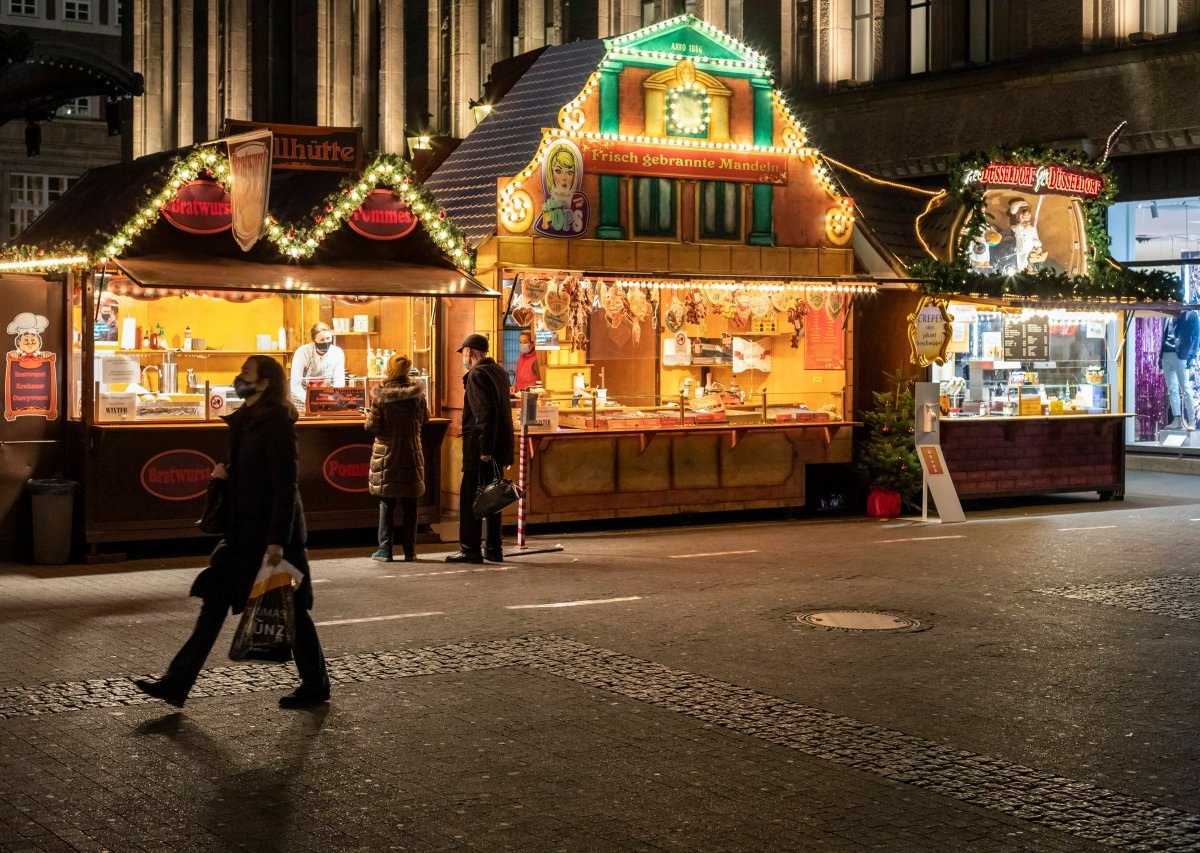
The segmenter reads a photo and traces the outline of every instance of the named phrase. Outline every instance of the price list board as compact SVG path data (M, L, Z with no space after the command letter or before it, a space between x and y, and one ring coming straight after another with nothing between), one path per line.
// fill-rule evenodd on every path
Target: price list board
M1005 361L1049 361L1049 326L1047 317L1034 317L1020 321L1006 321L1003 328L1003 351Z

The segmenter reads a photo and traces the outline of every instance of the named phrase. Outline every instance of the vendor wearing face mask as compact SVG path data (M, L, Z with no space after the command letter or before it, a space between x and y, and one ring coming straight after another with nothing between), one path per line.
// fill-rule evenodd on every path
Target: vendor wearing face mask
M534 342L533 331L521 331L519 338L520 342L519 347L520 354L517 361L515 371L515 380L513 386L513 392L518 393L542 382Z
M345 352L333 343L332 327L323 322L317 322L310 330L311 342L300 346L294 354L291 367L290 396L293 404L301 413L306 410L307 390L311 379L320 379L327 386L340 387L345 385Z

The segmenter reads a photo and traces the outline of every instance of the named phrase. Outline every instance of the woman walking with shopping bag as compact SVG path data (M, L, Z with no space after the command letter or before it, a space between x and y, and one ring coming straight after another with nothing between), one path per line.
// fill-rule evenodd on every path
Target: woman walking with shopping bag
M386 367L387 381L374 390L371 407L366 412L365 429L374 436L369 477L369 493L379 498L378 550L371 555L374 560L392 562L395 531L395 511L398 502L402 513L401 544L404 562L415 560L415 537L417 522L417 499L425 492L422 429L429 418L423 386L410 378L411 361L407 356L397 354L390 358Z
M262 563L274 566L286 559L304 575L295 595L295 625L294 658L302 683L294 692L278 700L282 708L310 707L328 701L330 689L323 653L311 615L312 593L306 550L306 527L298 489L298 449L295 427L296 411L288 400L288 384L282 365L266 355L249 356L234 382L235 392L245 401L238 410L223 418L230 428L228 464L217 464L212 477L228 481L224 500L228 511L224 536L210 557L210 565L194 581L190 594L204 601L194 631L160 680L136 680L139 690L181 708L216 640L228 612L241 613Z

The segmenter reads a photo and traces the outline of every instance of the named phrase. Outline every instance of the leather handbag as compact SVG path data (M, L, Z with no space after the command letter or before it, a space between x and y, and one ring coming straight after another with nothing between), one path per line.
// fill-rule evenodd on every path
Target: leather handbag
M522 492L513 481L502 477L498 464L493 460L493 479L491 483L481 484L478 488L472 504L472 511L476 519L481 519L501 511L506 507L520 499Z
M221 478L211 478L207 486L205 504L201 518L194 523L203 533L214 534L221 534L225 532L228 519L228 506L226 501L228 485L228 480Z

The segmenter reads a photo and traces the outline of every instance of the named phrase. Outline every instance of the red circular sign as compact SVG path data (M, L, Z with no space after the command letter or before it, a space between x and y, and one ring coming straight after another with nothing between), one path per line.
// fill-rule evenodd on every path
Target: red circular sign
M377 240L394 240L405 236L413 231L417 223L416 217L405 202L389 189L375 189L368 194L358 209L353 212L348 221L350 228L362 236Z
M157 498L170 501L180 501L191 500L205 495L209 479L215 463L211 457L204 453L192 450L175 449L163 452L151 457L143 466L140 473L141 484L146 491Z
M162 214L171 224L185 232L204 235L219 233L232 228L232 205L230 195L217 183L210 181L193 181L181 187L175 197L162 207Z
M350 493L364 493L368 491L372 444L351 444L339 447L330 453L322 464L322 473L326 482L338 490Z

